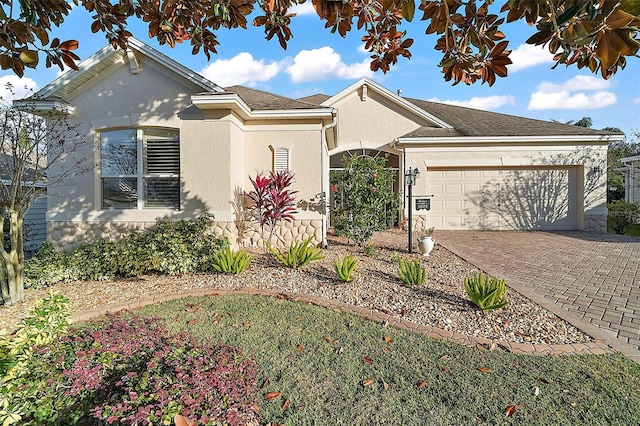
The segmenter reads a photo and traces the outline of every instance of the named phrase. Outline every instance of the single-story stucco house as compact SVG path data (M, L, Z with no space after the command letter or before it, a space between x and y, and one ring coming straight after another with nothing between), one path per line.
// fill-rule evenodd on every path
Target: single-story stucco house
M222 88L132 37L127 51L106 47L79 64L79 70L63 74L38 92L42 108L64 108L81 127L87 141L85 154L94 152L95 169L48 191L48 238L58 246L67 248L97 237L115 237L130 229L148 227L157 217L192 218L206 211L214 214L216 230L240 245L261 243L257 225L244 222L242 194L252 189L249 178L261 172L288 169L295 174L293 189L297 190L298 210L295 222L282 225L277 232L287 241L311 237L322 242L331 223L327 197L331 170L340 169L343 155L389 155L388 165L397 171L396 191L403 192L404 170L417 168L421 174L412 192L418 198L430 198L430 210L413 211L416 225L448 229L586 230L604 232L606 228L606 156L608 143L623 138L618 134L401 97L368 78L360 79L333 96L319 95L293 99L241 86ZM406 216L406 198L398 218Z
M631 203L636 203L640 204L640 155L631 156L619 159L624 166L616 170L623 172L624 177L625 196L624 200Z

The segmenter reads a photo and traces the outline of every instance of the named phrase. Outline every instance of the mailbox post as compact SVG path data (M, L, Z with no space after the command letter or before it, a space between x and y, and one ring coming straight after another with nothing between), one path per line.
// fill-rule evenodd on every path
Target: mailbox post
M408 188L408 250L411 255L412 251L412 242L413 244L412 235L412 207L413 209L412 189L416 182L417 178L420 174L417 168L412 169L410 167L405 173L404 180L405 186L409 187Z

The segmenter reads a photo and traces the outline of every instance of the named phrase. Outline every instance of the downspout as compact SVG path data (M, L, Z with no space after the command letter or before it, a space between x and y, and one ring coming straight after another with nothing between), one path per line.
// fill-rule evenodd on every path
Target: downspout
M321 134L321 195L321 201L322 205L321 210L322 220L322 240L321 244L323 248L328 248L327 237L327 217L329 206L329 197L327 196L326 183L329 177L329 172L327 168L326 173L326 180L325 177L325 171L326 165L325 154L328 159L328 151L326 133L328 130L334 128L337 124L337 112L335 108L331 108L332 122L322 127Z

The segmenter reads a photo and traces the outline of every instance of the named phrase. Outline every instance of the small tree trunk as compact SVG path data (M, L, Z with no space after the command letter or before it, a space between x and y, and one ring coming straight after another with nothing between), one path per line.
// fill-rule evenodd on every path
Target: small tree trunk
M2 299L5 304L8 304L10 299L9 294L9 290L6 271L7 270L6 265L6 260L4 254L6 253L2 249L2 256L0 256L0 287Z
M23 271L24 261L24 252L22 235L23 219L23 214L17 211L9 210L10 230L10 239L11 247L9 252L2 251L3 262L2 263L4 268L3 273L4 277L1 283L2 290L2 294L5 305L12 305L18 303L23 302L25 298L24 291L24 275Z

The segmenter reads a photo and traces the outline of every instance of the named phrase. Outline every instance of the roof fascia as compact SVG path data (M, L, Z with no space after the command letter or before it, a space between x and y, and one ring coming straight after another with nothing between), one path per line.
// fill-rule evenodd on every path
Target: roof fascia
M433 115L427 112L381 85L366 77L362 78L320 104L324 106L332 106L337 102L358 89L359 88L365 85L390 101L428 121L433 123L442 128L451 129L454 127L444 121Z
M397 138L392 142L392 146L431 145L449 144L453 145L458 144L472 143L481 144L499 144L522 143L556 143L587 142L596 143L604 145L614 141L619 141L623 139L624 135L614 135L573 135L543 136L505 136L447 137L428 137L406 138Z
M239 95L231 93L229 94L203 94L193 95L191 98L192 103L201 110L212 109L220 109L227 108L232 110L245 120L250 119L291 119L332 117L332 108L278 110L252 110L242 99Z
M13 105L19 107L32 107L39 113L49 112L53 112L57 114L68 115L73 115L76 107L67 103L49 100L27 99L22 100L17 100L13 101Z
M153 48L152 48L141 41L131 36L128 40L128 47L138 51L159 63L164 65L184 78L201 87L203 90L215 92L224 92L224 89L197 73Z
M61 88L65 86L78 77L90 71L93 66L101 62L106 60L114 55L124 55L125 51L115 50L111 45L107 45L80 63L77 71L70 70L64 73L45 86L36 93L35 96L43 98L47 98L54 95Z
M128 42L128 48L136 51L146 56L171 70L183 78L198 86L204 91L223 92L224 89L195 72L160 52L152 48L134 37L129 37ZM67 85L75 79L91 71L94 66L116 55L122 58L128 53L120 48L114 49L110 44L105 46L97 52L78 64L79 71L69 71L63 74L39 90L36 95L43 98L47 98L56 94L59 89Z

